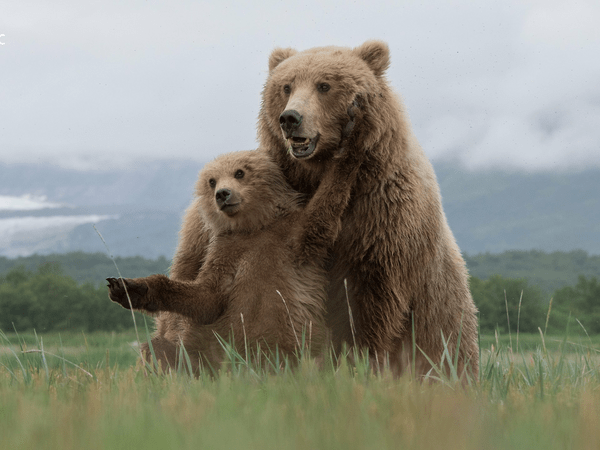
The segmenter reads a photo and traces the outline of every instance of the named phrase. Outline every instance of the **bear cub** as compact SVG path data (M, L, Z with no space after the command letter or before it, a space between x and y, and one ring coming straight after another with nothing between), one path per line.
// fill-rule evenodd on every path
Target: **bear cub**
M350 152L343 148L326 163L328 167L314 196L303 206L303 197L288 185L278 165L264 151L245 151L222 155L202 168L196 187L197 200L191 206L199 209L199 223L184 225L187 230L197 228L197 234L208 231L210 240L201 269L194 281L176 281L162 275L131 279L107 278L110 299L125 307L152 313L169 314L178 328L178 343L168 342L158 329L152 340L154 353L163 368L179 364L181 343L190 357L195 373L206 363L215 371L224 360L224 342L229 339L236 351L245 356L257 355L258 349L290 356L304 344L314 356L322 351L328 337L323 319L327 281L325 262L341 227L341 217L348 203L361 161L361 152ZM150 360L149 347L145 344L144 358Z

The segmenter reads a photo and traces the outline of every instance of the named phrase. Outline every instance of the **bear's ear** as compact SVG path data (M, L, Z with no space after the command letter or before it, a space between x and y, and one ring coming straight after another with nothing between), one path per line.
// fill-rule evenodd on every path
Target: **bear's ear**
M272 52L269 58L269 72L271 72L282 62L286 59L298 52L291 48L275 48Z
M368 41L353 50L355 54L365 61L370 68L375 74L377 76L381 76L389 66L390 62L389 52L389 48L387 44L381 41L371 40L373 41Z

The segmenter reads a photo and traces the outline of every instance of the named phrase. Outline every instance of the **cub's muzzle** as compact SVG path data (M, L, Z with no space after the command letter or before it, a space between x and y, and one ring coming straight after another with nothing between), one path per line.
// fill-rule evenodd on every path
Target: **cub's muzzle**
M239 198L235 191L233 191L227 188L222 188L217 191L215 195L215 200L220 210L230 215L238 211L237 207L240 202Z

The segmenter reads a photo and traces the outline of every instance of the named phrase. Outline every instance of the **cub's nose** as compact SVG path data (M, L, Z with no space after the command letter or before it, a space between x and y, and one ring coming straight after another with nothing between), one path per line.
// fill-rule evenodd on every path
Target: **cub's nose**
M220 209L221 208L227 204L231 196L231 190L224 188L223 189L219 189L216 193L216 202Z
M287 139L291 138L294 131L299 128L303 117L295 110L285 110L280 116L279 120L281 128L284 134Z

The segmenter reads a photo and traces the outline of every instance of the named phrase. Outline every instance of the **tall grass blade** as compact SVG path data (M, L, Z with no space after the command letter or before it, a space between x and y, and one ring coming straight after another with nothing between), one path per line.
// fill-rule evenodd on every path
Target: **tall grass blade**
M513 348L512 345L512 340L511 331L509 314L509 310L507 301L507 297L506 290L504 290L504 295L506 310L507 316L507 320L509 336L510 345L511 353Z
M88 371L84 369L79 365L68 360L67 359L53 353L51 353L47 352L42 349L33 349L29 350L26 350L21 353L27 354L34 353L40 353L57 358L62 361L75 367L89 377L93 379L95 379L94 375Z
M356 339L356 333L354 321L349 299L347 280L348 279L344 278L344 284L347 304L348 308L349 318L351 330L353 341L354 348L358 349Z
M114 258L106 242L94 223L93 227L97 234L98 234L104 245L110 258L112 261L116 269L120 279L122 281L129 304L133 322L137 340L138 344L138 348L141 352L141 343L138 332L134 310L127 288L126 284L124 283L123 278Z
M146 335L146 341L148 344L149 349L151 358L150 364L146 359L146 358L141 352L141 346L138 340L138 352L142 361L142 366L144 369L144 374L148 377L148 370L150 373L159 374L163 370L156 356L155 350L152 342L151 335L148 328L146 317L144 315L144 323ZM166 368L163 369L166 370Z
M59 340L60 346L61 358L65 359L64 347L62 341L62 337L59 333ZM62 373L65 378L67 377L66 362L63 360L61 360Z
M519 336L520 322L520 318L521 306L523 295L523 291L522 289L520 296L518 308L517 330L516 351L518 354L519 350Z
M411 311L412 331L412 377L416 379L416 337L415 332L414 315L414 311Z
M284 304L288 314L292 328L298 347L300 348L300 342L298 338L290 312L287 304L284 298L278 289L276 291L282 300Z
M553 299L554 298L551 298L549 303L549 307L548 310L545 324L544 335L547 333L547 329L550 315L552 307Z
M43 343L43 339L41 337L40 340L40 347L41 357L46 377L46 381L49 382L50 378L50 374L47 362L45 355Z

